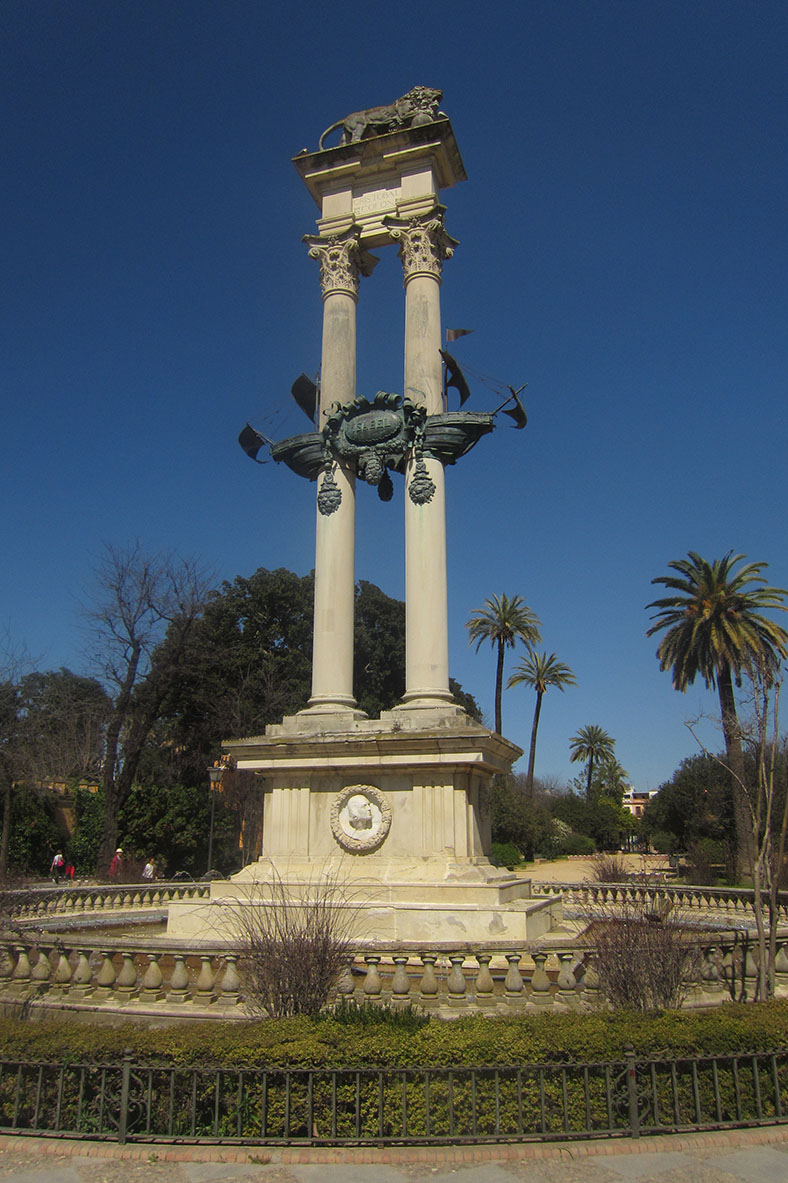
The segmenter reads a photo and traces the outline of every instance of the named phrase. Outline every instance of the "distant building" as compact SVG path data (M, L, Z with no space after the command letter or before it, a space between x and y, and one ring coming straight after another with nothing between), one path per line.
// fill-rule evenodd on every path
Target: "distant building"
M624 793L622 801L622 805L626 809L636 818L642 817L643 812L651 797L655 796L658 790L642 791L638 791L630 786Z

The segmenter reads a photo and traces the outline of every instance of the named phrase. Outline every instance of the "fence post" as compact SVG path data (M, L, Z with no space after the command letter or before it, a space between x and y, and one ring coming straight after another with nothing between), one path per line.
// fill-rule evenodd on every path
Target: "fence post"
M634 1045L626 1044L623 1048L626 1065L626 1078L630 1129L632 1138L640 1138L640 1121L638 1104L636 1063Z
M130 1085L132 1054L131 1049L126 1049L123 1054L119 1119L118 1124L118 1142L122 1144L126 1143L128 1120L128 1108Z

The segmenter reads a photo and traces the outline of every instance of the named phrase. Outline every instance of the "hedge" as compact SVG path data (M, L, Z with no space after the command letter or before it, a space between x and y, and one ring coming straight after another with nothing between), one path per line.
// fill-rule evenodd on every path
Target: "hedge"
M513 1017L462 1016L450 1022L433 1020L414 1031L405 1032L384 1022L358 1028L330 1017L234 1022L181 1023L165 1026L98 1026L85 1022L43 1018L33 1022L0 1018L0 1058L66 1062L115 1062L127 1048L136 1060L160 1065L246 1068L266 1066L332 1068L472 1065L479 1066L618 1060L625 1045L631 1043L639 1057L706 1055L788 1049L788 1000L776 1000L761 1004L727 1004L707 1010L638 1014L624 1012L580 1014L551 1012Z

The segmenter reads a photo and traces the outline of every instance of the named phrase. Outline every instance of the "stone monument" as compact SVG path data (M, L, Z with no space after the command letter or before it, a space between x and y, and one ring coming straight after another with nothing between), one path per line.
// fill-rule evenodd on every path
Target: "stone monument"
M210 908L278 880L294 896L327 873L352 886L356 901L364 899L365 938L389 943L462 943L539 938L560 914L560 901L530 898L530 882L491 865L489 787L494 774L507 772L522 750L472 719L453 700L449 689L445 490L445 469L493 427L493 414L446 411L441 352L440 290L443 266L459 244L447 234L440 192L467 178L449 119L438 109L442 92L417 86L394 104L351 115L325 132L316 151L302 151L293 162L319 209L318 234L305 237L309 256L319 264L323 309L322 364L315 430L272 445L273 457L317 483L313 668L311 697L305 711L266 728L265 735L230 740L224 745L239 769L256 772L264 798L263 840L259 859L229 880L212 884L210 905L172 905L168 931L177 936L217 935ZM392 497L391 473L404 477L406 602L406 683L401 703L377 719L366 718L356 705L353 684L355 499L357 480L376 486L384 501ZM377 261L370 250L396 245L403 268L405 296L404 393L360 397L356 389L356 308L362 279L371 275ZM338 146L325 148L324 141L339 126L343 130Z

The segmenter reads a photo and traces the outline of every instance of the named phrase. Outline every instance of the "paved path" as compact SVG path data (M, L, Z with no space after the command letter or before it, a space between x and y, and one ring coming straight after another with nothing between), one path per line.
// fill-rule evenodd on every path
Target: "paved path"
M46 1139L0 1137L0 1179L23 1183L192 1183L396 1183L412 1180L441 1180L454 1183L696 1183L788 1183L788 1126L763 1129L628 1140L604 1140L562 1144L359 1150L333 1150L131 1145L126 1147Z

